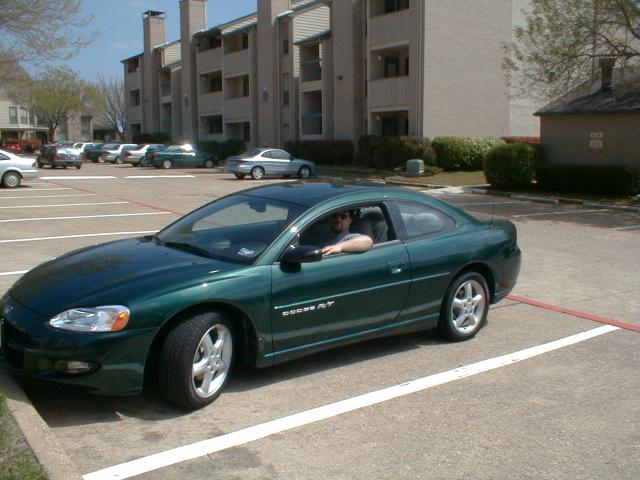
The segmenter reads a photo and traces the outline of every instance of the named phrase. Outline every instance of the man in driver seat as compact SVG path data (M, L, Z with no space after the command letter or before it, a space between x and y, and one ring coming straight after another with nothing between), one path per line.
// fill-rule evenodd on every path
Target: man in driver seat
M371 248L373 244L372 238L366 235L356 233L352 233L348 230L353 220L353 211L343 211L333 213L329 218L329 232L318 238L317 242L322 248L323 255L330 255L345 252L360 252L365 251Z

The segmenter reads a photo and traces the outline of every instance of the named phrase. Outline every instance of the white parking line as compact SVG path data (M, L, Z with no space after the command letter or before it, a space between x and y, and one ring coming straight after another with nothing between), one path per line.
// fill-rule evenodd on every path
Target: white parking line
M172 213L170 212L147 212L145 213L134 213L112 214L91 215L77 216L46 217L34 218L24 218L16 219L0 220L0 223L22 222L33 221L63 220L72 219L85 219L94 218L117 217L137 216L156 215L164 215Z
M99 480L124 479L204 456L261 439L272 435L331 418L336 416L458 380L506 366L602 335L619 329L607 325L554 341L508 354L400 384L387 388L312 409L209 439L151 455L83 475L84 480Z
M133 175L129 176L126 176L122 178L129 179L151 179L160 178L164 179L171 178L195 178L195 175Z
M0 209L7 209L30 208L44 208L57 207L80 206L102 205L119 204L127 204L130 202L124 201L113 201L111 202L106 202L86 203L64 204L56 204L38 205L16 206L0 206Z
M631 225L633 226L619 227L613 229L615 230L623 230L636 229L640 228L640 225Z
M154 230L150 231L140 231L118 232L111 232L91 234L83 234L62 236L40 237L17 239L0 240L0 243L14 243L36 241L78 238L101 236L126 235L132 235L145 234L156 233L158 230Z
M0 272L0 276L23 275L21 274L23 274L29 271L27 270L22 270L20 271L14 271L4 272Z
M114 179L118 177L112 176L45 176L39 178L46 180L85 180L106 179Z
M85 193L85 194L51 195L46 195L24 196L16 196L4 197L0 197L0 200L11 199L20 199L43 198L57 198L70 197L93 196L98 195L94 193Z
M70 190L73 188L69 187L58 187L54 188L31 188L27 191L47 191L66 190Z
M593 209L591 210L574 210L570 211L552 212L546 212L529 214L513 215L512 218L518 218L538 216L555 215L569 214L580 213L589 213L601 211L603 210Z

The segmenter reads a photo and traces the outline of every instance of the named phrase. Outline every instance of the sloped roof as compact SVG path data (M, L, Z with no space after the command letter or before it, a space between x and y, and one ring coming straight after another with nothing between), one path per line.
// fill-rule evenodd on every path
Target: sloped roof
M533 115L540 116L578 114L594 114L640 112L640 66L615 69L613 73L613 80L611 89L602 91L600 77L589 80L564 95L541 108Z

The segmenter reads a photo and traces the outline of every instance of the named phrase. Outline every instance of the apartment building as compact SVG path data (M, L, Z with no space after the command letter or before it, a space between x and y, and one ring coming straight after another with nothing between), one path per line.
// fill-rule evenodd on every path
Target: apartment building
M42 141L46 140L48 128L39 121L36 115L29 111L26 107L19 105L12 101L4 91L0 88L0 137L4 141L15 141L23 139L38 139Z
M539 135L538 119L532 115L537 106L524 99L511 98L500 68L503 43L511 41L514 25L521 21L521 9L527 5L527 0L258 0L256 13L212 27L206 28L206 0L180 0L180 40L165 42L165 13L150 10L143 14L144 52L123 60L127 101L127 122L129 139L139 133L166 132L178 141L241 139L251 146L282 145L286 140L345 139L355 141L363 134L436 136L443 135L485 136Z

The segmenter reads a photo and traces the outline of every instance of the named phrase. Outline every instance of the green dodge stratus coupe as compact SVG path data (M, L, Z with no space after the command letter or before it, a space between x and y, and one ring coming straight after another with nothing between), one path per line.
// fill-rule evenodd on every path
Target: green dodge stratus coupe
M447 339L462 340L474 336L485 322L489 306L506 296L516 284L521 258L514 224L503 220L482 222L452 206L415 191L383 186L323 182L278 184L249 189L216 200L192 212L152 236L115 241L77 250L38 266L22 277L0 301L0 350L4 362L18 372L44 380L79 385L103 394L134 394L142 391L144 378L157 382L164 398L186 409L197 409L210 403L221 393L237 360L260 368L354 341L436 327ZM331 231L342 220L348 224L349 237L368 238L363 252L322 251L335 232Z

